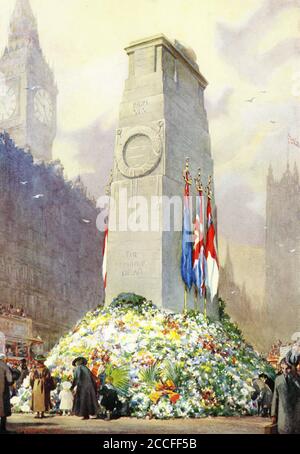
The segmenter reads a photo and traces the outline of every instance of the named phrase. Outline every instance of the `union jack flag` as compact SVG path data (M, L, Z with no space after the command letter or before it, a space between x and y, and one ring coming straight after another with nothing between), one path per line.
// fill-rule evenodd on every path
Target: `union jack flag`
M300 144L298 140L297 139L290 136L290 133L288 136L288 143L293 145L299 148L300 148Z
M203 191L200 190L198 195L196 199L196 217L194 225L194 233L195 241L194 239L193 258L193 281L196 288L200 297L205 297L205 287L206 265L205 249L204 240L204 200Z
M219 275L219 263L217 255L216 242L216 237L214 225L212 215L211 201L209 196L207 204L207 233L205 253L207 265L206 285L210 292L210 299L212 302L214 298L218 291Z

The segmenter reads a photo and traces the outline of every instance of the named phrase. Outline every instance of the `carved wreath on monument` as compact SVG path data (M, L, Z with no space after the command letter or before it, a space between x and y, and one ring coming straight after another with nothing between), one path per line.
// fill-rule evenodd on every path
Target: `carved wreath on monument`
M125 128L117 130L117 145L116 158L119 171L126 177L133 178L144 176L150 173L156 168L160 161L163 151L164 121L162 120L158 122L154 122L151 126L139 126L131 128Z

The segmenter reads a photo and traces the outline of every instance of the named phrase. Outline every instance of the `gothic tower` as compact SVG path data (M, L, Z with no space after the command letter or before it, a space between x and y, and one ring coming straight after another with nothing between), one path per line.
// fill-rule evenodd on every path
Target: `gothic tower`
M270 165L267 181L266 222L266 277L265 302L268 324L271 332L284 341L289 341L291 336L295 331L299 331L300 321L300 285L299 281L300 261L300 230L299 226L300 212L300 191L298 171L296 165L292 172L288 163L287 168L280 180L274 178L272 169Z
M52 146L56 133L56 111L57 89L52 71L46 61L40 46L37 24L30 5L29 0L17 0L10 22L9 30L8 43L0 60L0 131L7 131L18 146L30 150L35 159L48 161L52 159Z

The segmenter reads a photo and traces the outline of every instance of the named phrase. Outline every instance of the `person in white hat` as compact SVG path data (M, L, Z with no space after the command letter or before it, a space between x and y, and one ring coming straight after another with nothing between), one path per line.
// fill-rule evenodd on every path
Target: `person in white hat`
M9 386L13 383L13 379L12 374L10 368L6 365L5 360L5 355L1 353L0 356L0 419L1 417L0 433L7 433L6 426L7 417L11 416L10 393Z
M290 350L288 352L286 356L286 357L288 364L293 365L291 366L297 367L300 362L300 338L297 338ZM295 333L298 334L300 333Z

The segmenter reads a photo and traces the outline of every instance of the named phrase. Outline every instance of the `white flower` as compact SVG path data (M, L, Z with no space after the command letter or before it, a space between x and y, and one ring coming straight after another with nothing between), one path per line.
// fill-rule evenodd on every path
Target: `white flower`
M29 405L27 404L25 404L20 407L20 408L23 413L29 413L31 410Z
M11 405L14 405L12 406L19 404L20 400L20 398L16 396L15 396L11 398L10 401Z

